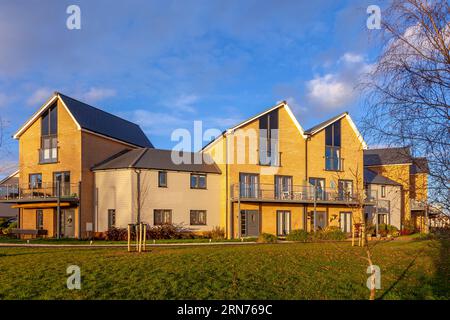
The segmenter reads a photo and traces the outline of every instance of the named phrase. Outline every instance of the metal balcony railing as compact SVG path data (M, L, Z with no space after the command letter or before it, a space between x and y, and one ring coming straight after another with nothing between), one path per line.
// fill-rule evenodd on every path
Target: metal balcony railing
M78 199L79 187L79 183L64 183L66 182L57 183L49 182L51 183L43 182L41 183L16 184L2 185L0 187L0 200L25 200L29 199L62 198L73 198Z
M299 185L295 185L288 187L283 187L272 184L242 184L235 184L231 186L231 198L235 201L239 200L246 201L270 201L293 202L303 202L308 203L316 201L319 202L348 203L352 203L364 201L370 201L365 194L361 198L359 194L348 192L334 188L316 188L310 185L303 186Z

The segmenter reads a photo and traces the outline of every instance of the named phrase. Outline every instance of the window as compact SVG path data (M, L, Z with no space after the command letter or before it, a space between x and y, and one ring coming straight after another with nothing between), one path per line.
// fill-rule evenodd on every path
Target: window
M41 118L41 148L39 151L39 156L40 163L52 163L57 161L57 107L55 103L54 105L45 112L44 113Z
M154 212L154 225L172 224L172 210L166 209L155 209Z
M190 183L191 185L191 189L206 189L207 184L206 181L206 174L191 174L191 179Z
M259 174L240 173L239 177L240 183L240 197L243 198L257 198L259 194Z
M339 200L348 200L352 198L353 196L353 181L349 180L339 180L338 182Z
M36 229L41 230L43 230L44 226L43 217L43 210L36 210Z
M343 162L340 154L341 140L341 123L342 122L338 121L328 126L325 130L325 169L333 171L339 171L343 170Z
M29 177L29 186L31 189L38 188L42 188L42 174L40 173L36 174L30 174Z
M291 212L289 211L277 211L277 235L280 236L285 236L289 234L291 229Z
M386 197L386 187L385 186L381 186L381 197L384 198Z
M158 174L158 186L161 187L167 187L167 172L163 171L159 171Z
M56 135L57 133L57 105L56 103L48 109L43 114L41 118L41 136Z
M59 185L60 190L59 191L59 195L63 196L67 196L71 195L70 174L70 172L54 172L53 175L53 179L55 191L55 196L58 196L58 192L57 187L58 189L58 183Z
M277 109L265 115L264 115L259 118L259 161L261 165L276 166L280 166L278 147L278 109Z
M205 225L207 224L206 219L206 210L191 210L190 213L190 225Z
M281 199L285 200L290 199L293 193L293 177L291 176L286 176L276 175L275 178L275 195L276 199Z
M326 196L325 191L325 179L321 178L309 178L309 182L311 186L315 187L316 192L315 196L317 200L325 200ZM314 196L314 192L312 190L311 194Z
M387 214L378 214L378 222L379 226L381 224L388 224Z
M114 209L108 209L108 231L116 226L116 210Z

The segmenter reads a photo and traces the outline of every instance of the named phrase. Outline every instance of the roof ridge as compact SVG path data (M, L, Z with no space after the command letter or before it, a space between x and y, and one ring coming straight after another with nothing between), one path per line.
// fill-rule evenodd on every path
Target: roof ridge
M141 152L129 166L130 168L135 167L137 163L143 156L146 152L147 152L148 148L143 148L143 150Z
M337 121L337 119L349 114L348 111L344 111L346 112L343 112L327 119L327 120L322 121L306 130L305 129L305 133L312 133L310 132L315 130L312 130L319 126L321 127L325 125L329 122Z

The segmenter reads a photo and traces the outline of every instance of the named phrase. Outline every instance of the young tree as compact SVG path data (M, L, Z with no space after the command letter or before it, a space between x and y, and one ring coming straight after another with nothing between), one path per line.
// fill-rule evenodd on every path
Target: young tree
M383 48L378 60L363 86L367 94L366 106L367 110L363 123L366 138L375 143L389 146L394 145L410 146L414 155L420 154L427 157L430 169L430 197L449 212L450 206L450 115L449 107L450 95L450 5L447 0L393 0L390 6L382 11Z

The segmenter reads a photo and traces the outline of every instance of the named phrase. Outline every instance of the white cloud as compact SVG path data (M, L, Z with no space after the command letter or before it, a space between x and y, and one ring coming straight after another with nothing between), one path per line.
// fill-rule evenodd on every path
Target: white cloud
M352 84L342 79L340 79L338 75L334 74L328 74L321 77L317 77L311 80L307 84L308 94L308 98L313 102L317 104L322 107L326 107L331 109L340 107L345 104L349 102L353 99L353 89Z
M33 92L31 96L27 99L26 104L29 106L38 107L44 103L47 99L49 99L53 92L54 91L48 88L44 87L38 89Z
M317 75L306 83L306 96L310 104L320 111L329 111L341 108L353 102L357 94L356 87L362 75L370 71L373 66L367 63L363 55L347 52L340 57L332 68L334 72L328 72L323 75Z
M102 100L106 98L112 97L116 95L116 91L113 89L103 88L91 87L88 91L81 95L82 100L85 100L86 102L93 103Z
M182 94L171 102L170 101L169 106L174 108L180 111L183 111L192 113L196 111L194 104L199 101L199 97L197 95L193 94Z
M364 61L364 57L363 56L359 54L355 54L350 52L346 52L341 58L341 60L347 63L360 63Z

